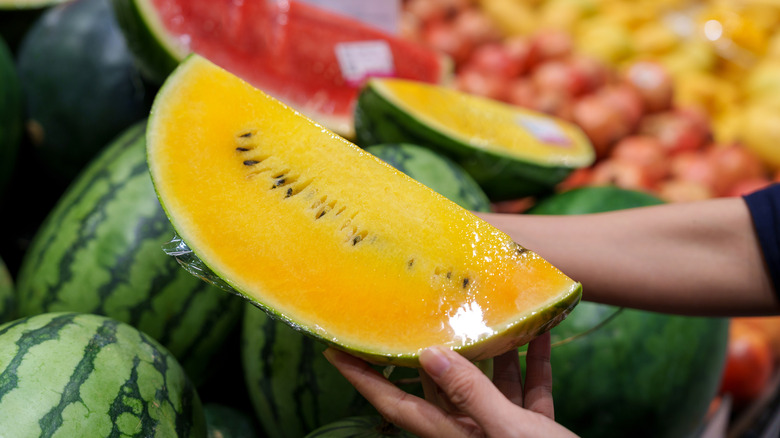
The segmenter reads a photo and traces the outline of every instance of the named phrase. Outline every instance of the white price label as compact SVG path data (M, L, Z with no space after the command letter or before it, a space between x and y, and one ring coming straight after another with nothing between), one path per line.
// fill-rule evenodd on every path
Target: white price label
M556 120L550 118L530 115L518 115L516 119L518 124L522 126L530 132L535 138L544 143L562 146L568 146L572 145L572 141L555 121Z
M377 41L362 41L356 42L340 43L335 46L336 55L342 75L346 82L356 86L360 85L367 77L390 77L395 75L395 71L392 53L390 46L386 41L379 40Z

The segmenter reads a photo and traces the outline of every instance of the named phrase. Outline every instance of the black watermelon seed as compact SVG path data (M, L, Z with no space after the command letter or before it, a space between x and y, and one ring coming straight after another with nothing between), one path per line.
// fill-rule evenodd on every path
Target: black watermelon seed
M353 247L355 245L362 240L362 237L359 235L358 235L353 238L352 243Z
M468 278L464 278L463 281L463 288L467 288L469 283L469 279Z
M239 151L243 152L248 151L249 151L249 149L244 147L236 147L236 150Z
M292 188L288 188L286 193L286 197L291 197L293 194L293 190Z
M242 162L244 163L242 164L249 166L255 165L256 164L260 162L256 160L246 160Z
M239 137L244 138L248 138L252 136L253 135L252 132L247 132L245 133L240 135Z
M447 272L446 277L448 279L450 279L452 276L452 272Z

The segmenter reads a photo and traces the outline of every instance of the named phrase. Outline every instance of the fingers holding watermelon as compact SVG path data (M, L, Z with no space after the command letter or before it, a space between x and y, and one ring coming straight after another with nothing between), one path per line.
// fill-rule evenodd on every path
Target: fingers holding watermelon
M551 390L550 349L550 335L545 334L529 343L525 388L522 382L518 354L513 350L494 359L493 383L479 368L456 352L446 348L432 347L420 354L421 378L425 392L425 399L413 396L401 390L364 362L345 353L332 349L326 351L325 356L387 420L421 437L454 436L527 436L572 436L571 432L553 421L553 403Z

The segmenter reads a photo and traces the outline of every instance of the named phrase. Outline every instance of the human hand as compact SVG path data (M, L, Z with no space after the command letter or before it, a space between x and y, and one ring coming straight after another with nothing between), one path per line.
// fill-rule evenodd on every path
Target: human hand
M365 362L346 353L330 348L325 351L325 356L386 419L397 426L421 437L570 437L575 435L553 420L553 403L551 390L550 347L549 332L530 342L526 359L526 373L525 386L522 382L517 351L513 350L494 358L494 378L492 383L480 369L457 353L445 348L435 347L423 351L420 357L422 381L426 399L414 396L398 388Z

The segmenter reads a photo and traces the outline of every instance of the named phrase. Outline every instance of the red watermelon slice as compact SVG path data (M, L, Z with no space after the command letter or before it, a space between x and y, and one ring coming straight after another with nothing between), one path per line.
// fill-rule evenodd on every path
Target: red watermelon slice
M293 0L113 0L118 19L133 52L149 77L160 82L191 52L196 52L237 75L339 134L350 137L354 134L352 113L359 88L368 76L390 76L440 84L450 77L451 63L445 56L413 42L404 40L345 16Z

